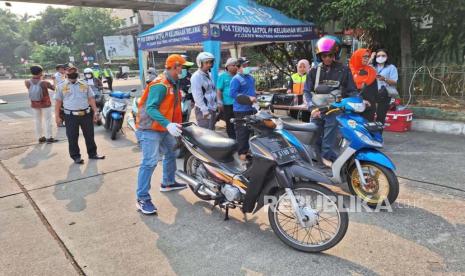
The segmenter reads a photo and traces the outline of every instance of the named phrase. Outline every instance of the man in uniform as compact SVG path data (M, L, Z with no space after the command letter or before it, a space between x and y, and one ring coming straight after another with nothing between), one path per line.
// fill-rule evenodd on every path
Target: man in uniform
M97 154L97 147L94 138L94 128L93 123L99 120L99 114L96 105L93 91L87 84L82 81L78 80L79 74L76 67L70 66L67 72L67 80L61 85L57 89L55 97L56 102L55 109L56 124L61 124L62 120L59 115L61 106L64 106L64 117L66 129L66 134L68 139L70 156L76 164L82 164L85 162L81 157L78 141L79 135L79 128L81 128L85 139L87 151L89 159L104 159L105 157Z
M112 71L109 65L107 64L105 64L104 66L103 74L107 82L108 88L111 91L113 91L113 85L112 87L113 81L114 76Z

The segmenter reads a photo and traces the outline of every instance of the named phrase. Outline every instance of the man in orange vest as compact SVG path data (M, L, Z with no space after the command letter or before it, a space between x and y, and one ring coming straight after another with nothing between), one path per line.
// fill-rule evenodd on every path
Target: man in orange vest
M176 143L175 137L180 136L182 132L180 123L182 122L181 99L179 80L182 73L183 65L188 65L188 62L180 55L175 54L169 56L165 63L165 72L148 84L143 93L138 106L138 115L136 119L137 133L139 138L143 156L138 175L137 196L137 208L144 214L153 214L157 212L157 209L152 202L149 192L151 187L151 178L159 159L159 150L164 154L163 165L163 177L160 190L162 192L183 189L188 186L175 182L176 161L176 157L173 149Z

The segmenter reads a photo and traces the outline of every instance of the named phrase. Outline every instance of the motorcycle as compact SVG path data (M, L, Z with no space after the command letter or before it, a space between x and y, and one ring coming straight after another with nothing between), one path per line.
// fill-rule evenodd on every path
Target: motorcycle
M225 137L211 130L201 128L192 122L183 123L181 141L188 151L184 158L184 170L176 170L176 176L188 184L193 193L202 200L213 201L215 206L225 209L225 220L229 219L228 210L239 207L243 213L256 213L268 203L268 217L271 227L280 240L296 250L307 252L320 252L331 248L340 242L346 233L349 219L342 202L331 190L316 183L319 179L318 174L300 158L297 149L286 140L282 134L275 132L275 117L264 110L241 119L230 119L234 124L243 124L258 133L249 140L251 153L249 161L245 167L238 157L236 141ZM242 104L253 104L248 96L240 95L237 100ZM307 181L293 181L298 178L307 179Z
M102 114L105 101L105 98L103 94L103 89L99 89L99 92L97 93L95 93L95 100L97 108L98 109L100 114ZM99 126L102 125L102 118L100 117L98 121L95 124Z
M359 197L370 207L375 207L381 204L394 203L399 193L399 185L398 180L394 172L396 168L392 161L378 149L384 147L381 132L383 125L377 122L369 122L357 113L365 111L365 104L360 96L350 97L337 101L340 94L340 90L334 90L321 84L317 89L317 94L313 94L312 99L313 104L318 107L320 112L327 115L337 112L342 113L336 117L340 127L341 137L338 150L339 156L329 167L324 164L319 152L318 139L321 135L320 128L314 123L293 123L282 121L282 129L278 131L294 146L298 149L301 157L321 173L321 182L328 184L341 184L346 180L351 193Z
M130 93L126 93L119 91L114 91L109 94L109 98L104 105L102 113L103 117L104 125L105 129L111 130L111 139L115 140L118 132L122 129L122 125L127 108L128 104L129 104L128 99L130 99L131 95ZM135 92L137 90L132 88L131 92Z

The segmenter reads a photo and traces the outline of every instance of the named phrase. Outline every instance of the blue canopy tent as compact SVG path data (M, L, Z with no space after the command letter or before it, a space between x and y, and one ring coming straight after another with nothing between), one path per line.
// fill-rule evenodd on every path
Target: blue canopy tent
M203 50L210 52L215 55L216 61L212 73L214 80L216 80L220 63L221 48L235 48L237 53L237 48L244 44L310 40L316 38L313 23L292 19L275 9L260 5L250 0L198 0L177 14L164 22L140 34L137 39L139 54L139 66L141 74L141 80L143 80L146 61L145 51L162 50L166 51L184 49L188 49L193 46L197 48L203 45Z

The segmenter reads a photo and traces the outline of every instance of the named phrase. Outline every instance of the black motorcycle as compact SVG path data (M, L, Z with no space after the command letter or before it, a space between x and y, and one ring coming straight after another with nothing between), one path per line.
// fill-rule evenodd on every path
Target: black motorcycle
M286 244L297 250L308 252L320 252L335 246L345 235L348 225L348 214L344 210L342 200L338 199L332 191L312 180L319 179L318 173L300 158L297 150L280 134L274 131L276 125L273 116L265 110L242 119L231 119L234 124L243 124L253 129L256 135L250 138L250 160L245 165L238 158L236 142L211 130L201 128L190 122L183 124L181 141L188 150L184 160L184 171L178 170L175 175L187 183L196 196L203 200L213 200L215 205L225 209L225 219L228 219L228 210L238 207L245 213L257 213L265 204L269 204L268 213L269 222L276 235ZM251 103L248 96L243 97L239 96L237 100L244 104ZM295 179L309 179L310 181L302 182Z

